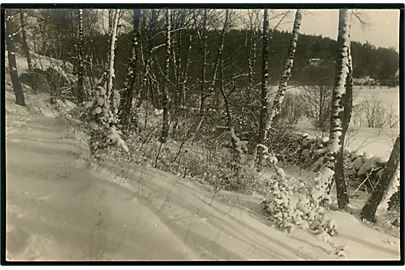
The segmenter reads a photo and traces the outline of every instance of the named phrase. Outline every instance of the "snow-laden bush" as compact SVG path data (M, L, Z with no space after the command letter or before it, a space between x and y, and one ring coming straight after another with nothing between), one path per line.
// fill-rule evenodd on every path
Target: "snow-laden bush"
M292 198L293 192L289 179L283 178L279 176L274 176L267 180L266 186L267 200L262 201L261 205L266 211L276 226L289 232L291 232L294 226L294 217L296 213L295 207L293 205L291 200Z
M315 182L314 186L309 185L301 179L297 179L286 174L282 168L278 167L278 160L272 153L268 154L268 149L264 147L265 157L267 161L274 167L276 174L264 180L264 188L266 192L266 199L261 202L261 206L265 211L268 216L274 223L278 227L289 232L296 226L302 229L309 230L317 234L326 233L331 236L336 234L337 226L335 221L326 218L324 214L324 208L322 204L327 184L321 181L331 173L327 170L321 170Z
M105 88L98 86L95 91L94 95L90 102L85 105L88 110L86 122L88 123L90 130L90 148L91 154L94 158L98 158L98 152L107 148L112 145L117 146L128 153L129 149L123 140L121 136L122 135L120 131L116 129L117 124L117 120L115 115L110 109L108 97Z

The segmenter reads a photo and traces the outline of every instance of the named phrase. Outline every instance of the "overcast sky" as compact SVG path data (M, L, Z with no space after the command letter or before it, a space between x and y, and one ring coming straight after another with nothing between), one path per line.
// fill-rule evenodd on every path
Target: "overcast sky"
M363 27L361 23L355 18L353 20L351 32L351 39L355 41L364 42L368 41L370 43L378 47L392 47L399 51L399 10L379 10L358 10L359 16L367 22L367 26ZM301 32L307 34L321 35L335 39L337 38L338 24L338 10L316 10L306 10L302 20ZM291 23L286 23L278 27L281 29L291 31Z

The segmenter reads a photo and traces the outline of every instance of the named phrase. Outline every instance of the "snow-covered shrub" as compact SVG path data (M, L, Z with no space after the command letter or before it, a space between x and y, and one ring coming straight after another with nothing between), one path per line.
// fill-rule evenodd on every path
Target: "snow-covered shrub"
M117 120L115 115L110 109L108 97L106 91L105 87L98 86L95 91L94 95L91 101L87 103L85 107L88 109L87 118L87 122L89 126L90 130L90 150L93 157L97 158L99 150L103 150L113 145L117 146L126 152L130 151L127 146L121 137L121 132L116 129L117 124Z
M291 201L293 191L290 183L289 179L278 176L274 176L267 180L266 185L267 199L260 204L266 211L276 226L289 232L291 232L294 226L295 207L293 205Z
M264 149L266 160L275 168L276 174L264 180L264 188L266 192L266 199L261 202L261 206L276 226L291 233L295 225L303 229L309 229L317 233L321 231L332 235L336 234L336 225L334 221L325 218L324 213L324 208L322 204L326 187L322 180L325 176L328 172L327 170L321 170L319 175L315 182L315 186L310 186L301 179L297 179L286 174L283 169L277 166L278 160L273 154L267 152L267 148Z

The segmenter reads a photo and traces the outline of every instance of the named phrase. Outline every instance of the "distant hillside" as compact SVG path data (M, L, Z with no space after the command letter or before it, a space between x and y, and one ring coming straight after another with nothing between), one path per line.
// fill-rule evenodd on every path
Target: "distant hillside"
M324 81L333 84L334 70L334 60L336 56L336 41L326 37L301 34L299 38L297 48L295 63L293 71L292 82L299 83L311 83L310 77L317 77L321 75L325 77ZM359 78L368 76L377 80L382 84L391 84L399 67L399 55L394 49L384 48L379 48L367 43L352 42L352 49L354 72L354 77ZM234 29L227 33L224 46L225 76L231 76L246 73L248 68L247 50L245 40L249 33L245 30L238 30ZM270 84L277 84L281 75L288 48L290 33L283 31L271 31L269 63L270 79ZM116 86L121 87L126 74L131 48L131 39L132 33L120 33L117 43L116 56ZM107 53L107 36L95 32L93 37L85 43L86 51L92 58L93 68L95 63L100 67L104 60ZM75 47L76 41L74 35L64 36L63 40L53 47L47 47L46 51L39 53L54 57L72 61L76 55ZM195 32L190 30L189 33L193 35L191 54L190 78L198 78L201 68L201 53ZM212 73L216 55L219 33L211 31L208 35L208 74ZM262 43L258 35L257 44L255 70L257 83L260 79L261 55ZM310 74L313 70L309 68L309 59L319 59L319 64L324 68L322 74ZM157 59L163 64L164 48L160 47L155 53ZM155 39L155 44L164 44L163 31ZM188 44L188 36L183 34L182 44ZM186 51L183 47L181 54L184 59ZM101 75L101 68L97 70Z

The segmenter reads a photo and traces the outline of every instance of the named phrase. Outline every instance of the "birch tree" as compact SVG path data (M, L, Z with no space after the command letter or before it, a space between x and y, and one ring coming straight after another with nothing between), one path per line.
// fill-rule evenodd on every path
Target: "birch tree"
M388 200L391 196L397 189L397 185L399 184L400 155L400 137L397 137L393 149L391 153L388 161L381 176L375 189L367 201L362 210L361 214L361 218L370 221L375 222L375 214L379 205L384 198Z
M269 117L266 129L267 133L271 127L272 123L277 120L281 110L281 106L283 102L289 79L290 79L293 66L299 33L302 17L302 10L297 8L295 16L293 27L292 34L289 47L288 54L285 64L283 73L282 78L279 84L279 87L272 106Z
M200 45L201 57L201 67L200 90L200 97L199 120L194 132L193 138L193 142L198 132L201 128L203 124L205 117L205 100L208 96L205 89L206 79L207 57L207 30L208 14L208 10L204 8L202 19L202 26L197 28L196 30ZM197 11L194 19L197 24Z
M231 136L232 153L233 159L233 164L232 168L235 172L238 179L239 178L241 166L241 161L243 152L242 145L240 138L236 135L235 130L232 123L232 116L230 108L229 96L236 88L235 78L236 77L232 76L231 87L230 93L225 93L224 79L224 58L223 54L225 38L225 35L231 26L231 19L232 13L226 8L223 27L220 34L220 41L217 54L217 59L214 70L213 82L215 81L217 69L219 74L219 91L223 98L226 116L226 123L228 131Z
M135 92L135 85L136 79L138 75L139 69L138 65L140 56L140 25L141 11L138 9L133 9L133 30L132 51L132 55L129 63L127 75L124 83L124 87L123 94L121 95L119 111L119 117L122 128L127 128L130 118L131 110ZM140 92L139 88L136 92Z
M248 78L247 91L246 95L249 102L250 102L251 98L250 98L253 87L255 72L254 68L256 63L257 41L257 34L259 26L256 24L259 24L258 19L259 14L257 10L248 10L248 14L249 28L246 47L247 47L248 69Z
M173 73L174 81L174 88L172 101L169 106L172 110L171 119L174 123L171 127L174 135L178 127L180 116L185 113L185 98L186 94L185 92L188 74L188 68L190 60L191 40L192 35L184 31L189 23L191 18L189 10L183 9L178 10L171 11L172 19L172 31L174 34L172 37L172 62L171 69ZM188 43L183 43L183 36L188 37ZM182 52L185 48L185 58L182 57Z
M343 105L344 109L343 114L342 125L341 146L339 150L336 155L335 174L335 182L337 186L337 193L338 207L341 209L345 209L349 203L349 198L347 190L347 185L344 172L344 154L345 138L349 125L351 119L353 98L353 91L352 86L353 82L353 69L352 62L351 49L349 46L348 53L348 67L349 71L347 75L346 82L346 92L343 98Z
M146 93L149 86L151 99L154 106L156 109L158 106L158 101L154 89L152 89L151 77L152 71L151 73L152 63L152 57L154 49L155 38L156 34L157 14L156 10L152 9L149 16L149 28L147 32L146 41L146 49L143 56L143 78L141 82L141 87ZM137 103L137 107L141 107L141 101Z
M32 71L32 63L31 56L27 40L26 24L25 19L24 13L22 9L20 9L19 12L20 20L21 34L22 48L26 57L28 69L28 71Z
M203 113L205 105L205 100L206 96L205 89L206 65L207 65L206 61L207 55L207 24L208 18L207 9L204 9L202 22L202 26L201 31L197 31L198 35L199 35L201 51L202 60L201 73L201 80L200 101L200 113L204 114Z
M112 22L111 29L110 42L109 57L108 74L107 87L106 89L107 97L110 101L110 109L115 116L115 111L116 109L114 103L113 83L115 76L115 71L114 67L115 61L115 51L117 35L117 30L120 10L118 9L113 11L112 16Z
M190 64L190 57L192 42L192 35L189 35L188 44L186 52L186 56L184 62L184 66L183 73L182 77L183 79L181 83L180 96L181 94L181 106L184 107L185 107L187 99L186 91L186 86L188 79L188 71Z
M182 43L184 29L186 25L186 19L188 12L184 9L180 9L175 12L171 12L172 20L172 32L175 32L172 43L173 43L172 50L173 50L172 55L172 64L173 62L172 68L174 76L175 81L174 83L176 91L174 93L174 102L176 107L180 107L183 102L182 100L184 93L183 94L184 89L183 80L184 82L183 73L183 65L187 65L188 57L184 63L181 55L183 47L183 41ZM188 47L186 47L186 55L188 52Z
M16 15L10 11L5 13L6 17L5 21L6 23L6 42L8 53L8 58L10 73L11 78L16 100L16 104L23 106L25 106L25 99L20 80L18 73L16 59L15 55L16 51L14 40L18 32L16 29L14 21Z
M266 136L266 127L268 116L268 80L269 76L268 69L268 38L269 24L268 9L264 9L263 26L262 41L263 45L262 54L262 70L261 93L260 98L261 102L259 124L259 131L257 143L258 143L257 152L257 157L256 166L258 171L262 170L261 169L264 152L263 144L265 140Z
M218 73L219 68L222 63L223 59L224 42L225 34L227 30L229 27L230 22L229 17L230 17L230 13L228 9L226 9L225 12L225 16L223 26L221 31L219 31L220 33L220 37L216 55L216 59L214 63L214 67L212 75L211 82L210 86L208 88L207 95L211 95L210 94L215 91L216 95L216 109L219 110L219 92L215 89L215 85L217 81ZM220 83L224 82L221 79ZM223 66L220 67L223 69Z
M84 44L83 23L83 10L79 8L78 13L79 26L79 30L78 37L79 35L78 50L78 87L77 92L78 102L81 103L83 102L85 93L84 86L84 59L83 48Z
M324 163L320 170L320 184L325 191L320 200L329 200L330 191L333 183L333 179L335 179L337 189L338 201L343 193L341 189L343 186L340 178L334 178L336 162L336 156L343 146L342 144L344 108L343 103L344 97L346 93L346 86L350 70L350 62L349 58L350 50L350 26L351 14L349 10L345 9L339 9L339 15L338 44L336 64L336 75L334 87L332 95L331 110L331 119L328 145Z
M169 79L170 57L171 45L171 20L170 9L166 9L166 25L165 29L166 35L166 46L165 44L166 49L165 60L164 77L162 85L162 105L163 109L162 118L162 129L160 137L160 142L164 144L167 140L169 129L169 97L168 93Z
M119 10L114 10L113 12L109 12L112 18L111 24L109 28L111 32L110 37L108 56L108 64L106 70L97 87L94 91L94 95L93 98L89 104L90 109L89 124L91 130L90 135L90 153L93 158L99 158L98 151L106 148L111 145L115 145L121 147L125 152L129 152L129 149L121 137L121 133L117 128L116 114L114 104L113 81L115 74L114 66L115 52L115 46L117 31L119 14Z

